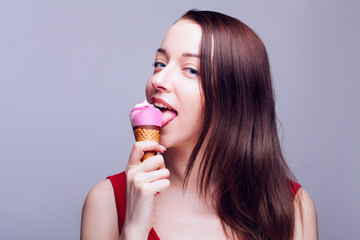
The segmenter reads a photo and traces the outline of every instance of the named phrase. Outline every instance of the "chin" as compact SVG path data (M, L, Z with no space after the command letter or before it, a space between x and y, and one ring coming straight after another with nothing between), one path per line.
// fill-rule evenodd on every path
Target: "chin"
M195 130L193 130L189 132L186 131L173 128L165 128L160 130L160 139L159 143L167 149L171 148L180 147L184 147L188 148L188 147L192 148L195 146L197 137L199 135L195 134L194 135Z
M165 133L161 134L160 132L160 138L159 143L167 149L172 148L179 146L179 135L177 134L173 134Z
M174 145L173 141L170 140L172 139L168 139L165 137L161 137L161 134L160 136L160 142L159 140L160 145L164 146L166 149L173 147L174 147Z

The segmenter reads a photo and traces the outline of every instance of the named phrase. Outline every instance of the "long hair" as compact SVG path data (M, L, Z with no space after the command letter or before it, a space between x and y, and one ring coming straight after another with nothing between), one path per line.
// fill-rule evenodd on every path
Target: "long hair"
M294 230L294 197L290 186L291 179L295 179L288 167L281 152L276 123L275 103L268 57L265 47L259 37L246 25L237 19L217 12L207 11L190 10L180 19L188 19L200 25L202 29L202 37L200 49L201 64L200 69L201 81L205 102L203 124L199 137L188 162L185 173L186 184L200 150L205 149L201 159L198 177L198 185L202 193L206 193L210 185L215 183L216 188L215 195L217 202L216 208L224 229L228 236L235 238L284 240L292 238Z

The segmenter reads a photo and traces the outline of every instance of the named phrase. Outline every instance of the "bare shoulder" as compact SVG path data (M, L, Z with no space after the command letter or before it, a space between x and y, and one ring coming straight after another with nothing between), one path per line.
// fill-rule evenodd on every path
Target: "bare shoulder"
M103 201L108 202L112 202L115 204L114 194L112 186L110 180L107 179L100 182L93 187L91 189L88 194L86 199L85 204L89 203L90 204L95 202L95 203L100 201L101 202Z
M302 188L300 188L297 193L295 197L295 221L294 240L306 239L307 240L314 240L318 239L317 222L316 208L310 196L306 190Z
M83 207L81 229L81 240L102 239L118 239L119 235L117 218L117 214L114 195L112 186L110 180L107 179L102 181L94 186L89 192L87 196Z

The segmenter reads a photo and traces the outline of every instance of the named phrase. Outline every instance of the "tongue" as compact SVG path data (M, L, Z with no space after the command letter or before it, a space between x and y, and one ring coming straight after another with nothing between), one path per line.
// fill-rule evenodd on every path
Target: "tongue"
M166 111L162 111L162 127L163 127L171 121L177 116L177 113L173 111L169 110L164 110Z

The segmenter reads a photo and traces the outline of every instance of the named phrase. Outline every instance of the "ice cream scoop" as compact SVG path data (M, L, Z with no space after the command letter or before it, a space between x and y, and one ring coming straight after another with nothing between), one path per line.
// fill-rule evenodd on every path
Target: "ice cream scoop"
M131 123L133 127L148 125L153 125L159 127L163 126L162 125L162 114L160 110L154 106L155 105L149 104L146 100L142 102L134 106L134 107L131 111L130 115Z
M162 125L162 112L151 104L149 104L145 99L142 103L135 105L130 114L130 118L133 128L134 134L136 141L143 141L150 140L154 141L159 142L160 134L160 129ZM150 151L144 153L142 160L143 161L149 157L154 156L157 154L155 151Z

